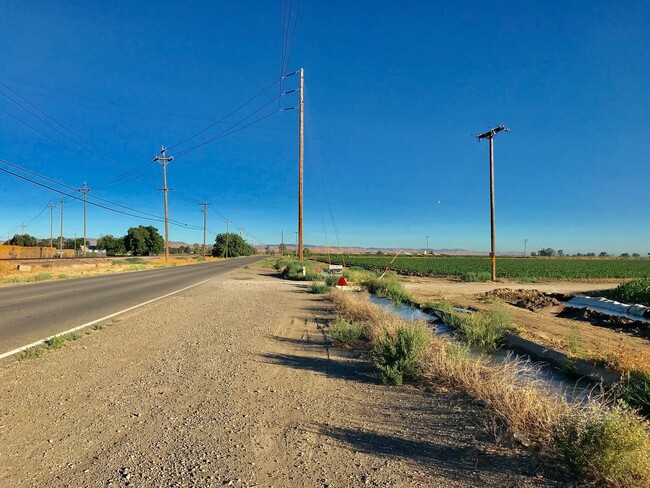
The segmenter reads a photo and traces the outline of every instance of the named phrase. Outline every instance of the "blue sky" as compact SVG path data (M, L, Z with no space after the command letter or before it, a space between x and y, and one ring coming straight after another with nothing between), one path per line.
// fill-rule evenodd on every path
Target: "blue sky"
M429 247L489 250L488 143L473 136L501 123L512 130L495 138L497 245L501 251L520 251L526 238L529 251L548 246L568 252L650 252L648 175L650 168L650 7L645 1L577 2L350 2L302 0L288 70L305 69L305 243L349 246L424 247L429 234ZM76 188L86 181L93 195L157 216L162 216L161 168L150 160L164 143L173 155L222 131L270 102L241 125L273 112L267 119L176 158L168 167L171 219L202 227L201 201L209 201L208 228L224 232L226 217L264 242L293 241L297 227L297 110L277 112L277 84L243 110L183 145L175 145L225 116L279 78L284 1L192 2L0 2L0 80L74 134L45 118L59 133L0 94L0 158ZM27 234L49 237L49 210L37 216L57 194L0 172L0 236L17 233L24 221ZM132 225L162 224L88 207L88 236L121 235ZM83 233L82 204L65 198L65 236ZM171 225L170 240L200 243L203 231ZM297 105L296 93L281 97L282 108ZM298 87L296 75L285 80L284 91ZM2 84L0 91L18 98Z

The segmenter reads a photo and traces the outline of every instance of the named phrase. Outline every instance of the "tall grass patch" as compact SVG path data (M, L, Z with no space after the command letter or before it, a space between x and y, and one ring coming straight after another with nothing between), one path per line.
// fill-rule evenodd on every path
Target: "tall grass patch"
M398 280L398 278L393 276L381 278L375 276L367 279L363 283L371 294L373 293L380 297L389 299L399 304L411 304L416 302L411 295L405 290L403 286Z
M462 335L464 340L470 345L481 348L487 352L492 352L496 350L507 333L517 329L512 322L511 317L505 307L499 304L494 304L489 309L472 313L459 312L453 309L453 307L445 306L442 315L443 321L450 327Z

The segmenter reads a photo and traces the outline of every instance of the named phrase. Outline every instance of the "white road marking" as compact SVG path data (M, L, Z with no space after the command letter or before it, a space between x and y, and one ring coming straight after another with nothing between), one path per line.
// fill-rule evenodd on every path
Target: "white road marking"
M200 285L215 278L209 278L202 281L183 288L149 300L114 313L78 326L32 343L1 354L0 355L0 360L11 356L36 346L41 345L55 337L74 332L93 325L104 321L119 315L133 310L162 299Z

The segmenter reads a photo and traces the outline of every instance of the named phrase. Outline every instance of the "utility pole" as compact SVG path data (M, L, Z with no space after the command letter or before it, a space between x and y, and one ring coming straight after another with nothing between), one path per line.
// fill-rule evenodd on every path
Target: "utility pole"
M427 234L426 239L427 243L426 246L426 250L425 254L428 254L429 246L429 237Z
M281 255L284 256L284 238L283 229L281 232L281 244L280 248L281 252Z
M500 125L487 132L477 135L477 139L479 142L483 139L489 139L490 173L490 201L491 223L491 280L496 282L496 250L495 227L495 211L494 188L494 143L493 141L496 134L502 131L509 132L509 129L502 125Z
M83 187L78 190L83 194L83 216L84 220L83 229L84 232L83 237L83 241L84 257L86 253L86 195L91 190L87 187L86 182L83 182ZM76 239L75 242L76 244Z
M298 235L297 251L299 260L303 261L303 169L304 147L304 77L303 68L300 68L299 113L299 188Z
M50 247L53 247L53 210L55 206L51 201L48 206L50 209Z
M299 236L299 232L296 231L295 233L296 235L295 246L295 253L297 257L298 255L298 248Z
M524 245L524 257L528 256L527 255L527 247L528 239L524 239L523 241Z
M21 235L24 235L24 231L25 227L28 227L24 224L24 220L23 223L20 225L19 226L21 229Z
M63 221L64 223L63 217L63 213L64 201L62 197L60 200L60 237L59 248L60 252L59 257L62 258L63 256Z
M228 252L229 234L229 224L230 222L227 218L226 220L226 237L225 256L226 260L228 257ZM241 235L241 227L240 229L240 237Z
M163 169L163 188L159 189L162 190L164 195L164 208L165 230L165 261L169 261L169 230L168 207L168 191L172 189L167 187L166 167L169 162L173 161L174 157L166 157L166 148L162 145L161 152L161 156L154 157L154 161L160 163Z
M204 202L199 204L199 205L203 206L203 256L205 259L206 255L206 242L207 220L207 207L210 203Z

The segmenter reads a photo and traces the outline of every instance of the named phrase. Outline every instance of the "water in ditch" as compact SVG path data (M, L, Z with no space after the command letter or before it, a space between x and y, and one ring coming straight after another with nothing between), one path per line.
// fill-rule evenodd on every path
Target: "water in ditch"
M530 361L530 367L520 368L520 377L528 377L541 380L544 384L554 390L559 392L569 401L585 401L594 389L594 385L585 380L575 380L547 363ZM386 298L381 298L371 294L370 301L381 308L406 320L425 320L430 326L434 334L452 337L451 329L437 317L426 313L415 307L402 304L398 305ZM513 363L521 361L518 356L510 351L499 349L493 354L488 354L472 347L471 354L476 357L485 357L495 364L506 362ZM473 311L465 309L457 310L466 313L472 313Z

